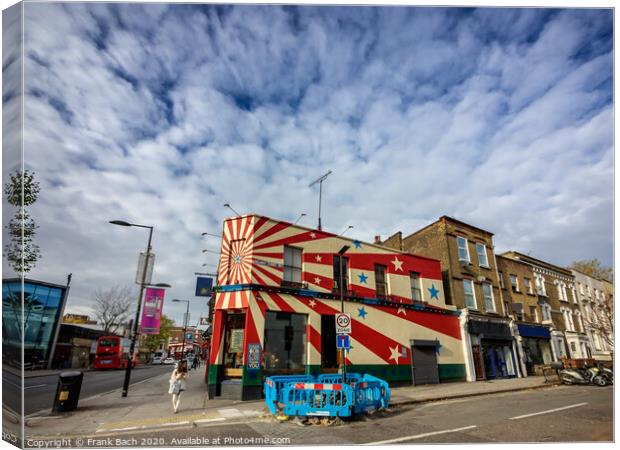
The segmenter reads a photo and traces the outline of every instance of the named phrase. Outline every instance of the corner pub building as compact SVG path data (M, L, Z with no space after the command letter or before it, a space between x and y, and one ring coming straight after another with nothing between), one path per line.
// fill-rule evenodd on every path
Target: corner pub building
M371 373L390 382L425 384L465 379L465 367L458 312L445 302L439 261L257 215L247 215L225 219L214 303L213 329L208 376L208 398L219 397L245 400L261 398L264 377L279 374L309 374L338 372L340 354L336 348L335 316L340 310L340 293L344 298L344 311L352 316L351 348L345 358L348 372ZM341 264L343 284L339 286ZM346 252L339 256L346 245Z

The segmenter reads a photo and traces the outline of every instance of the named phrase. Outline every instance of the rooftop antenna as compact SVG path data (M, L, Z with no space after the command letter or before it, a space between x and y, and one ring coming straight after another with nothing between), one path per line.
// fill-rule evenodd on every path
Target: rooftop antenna
M319 203L318 224L318 230L322 230L321 219L321 211L322 189L322 183L332 172L330 169L329 171L311 183L308 187L311 187L318 183L319 183Z

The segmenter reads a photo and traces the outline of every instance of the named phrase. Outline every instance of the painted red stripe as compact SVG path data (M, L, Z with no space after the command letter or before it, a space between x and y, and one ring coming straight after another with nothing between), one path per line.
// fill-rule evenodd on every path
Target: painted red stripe
M255 241L257 238L256 232L257 234L257 232L269 219L265 217L259 217L257 221L255 223L252 232L252 236L253 234Z
M349 256L349 267L352 269L374 272L375 264L380 264L387 267L387 273L408 276L410 272L418 272L422 278L437 280L442 280L440 262L436 260L421 258L414 255L393 253L381 254L373 253L369 254L363 253L351 253ZM396 258L402 262L402 270L396 270L396 266L392 262Z
M247 219L246 217L246 222L243 228L241 236L247 240L249 236L248 237L248 232L252 222L252 217L248 217Z
M243 219L242 218L239 218L235 219L235 227L236 233L235 237L236 239L240 239L242 238L241 233L241 223Z
M293 244L303 242L311 241L315 241L327 237L320 234L316 232L305 232L295 235L291 236L274 241L255 246L254 248L257 249L275 247L283 245ZM314 238L311 237L311 233L315 233L316 237Z
M314 347L320 354L322 350L322 343L321 334L316 330L309 323L308 325L308 340L313 347Z
M289 227L291 225L283 222L279 222L264 232L259 236L255 236L255 241L253 242L257 243L283 230ZM255 245L254 249L261 248L259 247Z
M275 275L265 269L259 265L254 264L256 265L253 265L253 268L259 271L270 279L278 285L281 284L282 278Z
M271 258L283 260L283 253L281 252L253 252L253 255L256 256L266 257Z
M333 261L334 253L309 253L303 252L303 261L309 263L328 265L330 266L333 265ZM320 255L321 261L316 261L316 257Z
M224 325L224 314L222 310L216 310L214 314L213 335L212 334L211 349L209 357L210 363L214 365L221 346L223 335Z
M329 277L324 276L310 272L305 271L303 274L303 281L304 281L324 289L331 291L333 286L333 279ZM319 278L320 282L315 284L315 278Z
M260 275L256 269L256 268L254 265L252 268L252 275L256 280L259 284L268 285L268 284Z
M438 313L419 311L407 309L406 316L398 315L397 308L382 306L373 306L376 308L387 313L401 318L424 327L459 340L462 340L459 319L457 316L449 315L438 315Z
M278 294L272 293L270 293L269 296L276 304L279 309L284 312L295 312L294 308L293 308L281 298Z
M253 315L251 310L248 306L248 291L242 291L241 294L242 301L246 306L246 324L245 328L246 332L244 348L244 359L243 357L244 364L246 364L248 355L246 350L248 344L260 344L260 338L258 333Z

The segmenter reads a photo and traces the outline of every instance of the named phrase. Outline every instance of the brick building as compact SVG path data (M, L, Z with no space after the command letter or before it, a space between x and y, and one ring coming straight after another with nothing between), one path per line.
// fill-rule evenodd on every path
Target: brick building
M573 275L569 270L515 251L511 251L502 254L502 256L529 264L532 268L534 276L534 283L542 318L542 324L550 325L553 360L558 360L563 357L578 358L586 358L588 339L581 321L581 314L575 290L575 280Z
M552 362L553 356L551 349L551 331L549 325L542 324L542 313L535 287L535 278L532 266L519 260L496 255L497 264L505 311L514 320L513 331L517 347L518 358L522 366L522 372L531 375L540 374L540 366Z
M510 323L511 319L507 316L500 287L493 242L493 233L446 216L442 216L435 222L405 237L399 232L385 240L382 244L396 249L437 259L441 262L443 286L446 291L446 303L454 306L461 310L461 321L464 349L466 356L467 379L471 381L519 376L515 348Z

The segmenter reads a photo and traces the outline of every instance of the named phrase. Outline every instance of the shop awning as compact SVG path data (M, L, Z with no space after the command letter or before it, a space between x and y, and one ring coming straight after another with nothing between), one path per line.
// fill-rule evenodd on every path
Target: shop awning
M550 339L551 335L550 334L549 328L541 326L521 324L518 325L519 334L523 337L530 337L537 338Z

